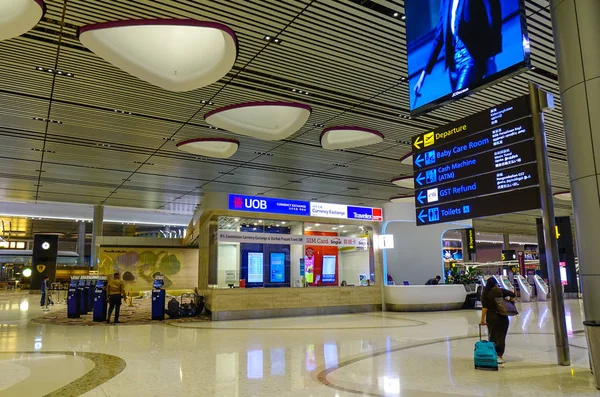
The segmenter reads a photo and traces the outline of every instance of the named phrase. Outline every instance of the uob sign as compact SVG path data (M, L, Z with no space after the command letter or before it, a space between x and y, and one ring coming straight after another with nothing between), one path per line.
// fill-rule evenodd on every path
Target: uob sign
M266 200L252 199L245 198L244 201L244 208L251 209L261 209L266 210L267 208L267 204Z

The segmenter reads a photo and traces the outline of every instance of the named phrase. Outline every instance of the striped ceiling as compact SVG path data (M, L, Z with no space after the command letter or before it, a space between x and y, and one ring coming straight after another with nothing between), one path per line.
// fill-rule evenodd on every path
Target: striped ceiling
M46 0L48 10L42 21L26 35L0 43L0 201L54 201L163 209L192 213L205 191L217 191L376 206L394 196L412 193L389 182L394 178L413 173L411 166L401 164L400 159L410 151L410 137L525 93L530 79L558 96L554 48L547 0L526 0L533 64L535 69L416 119L408 118L408 85L401 79L407 76L404 21L392 14L404 12L403 0L156 0ZM139 18L191 18L225 23L237 33L240 53L231 72L219 82L191 92L177 93L162 90L115 68L82 46L75 33L78 27L90 23ZM240 101L296 101L310 105L314 111L305 126L290 138L276 142L261 141L210 128L202 118L208 111ZM323 126L353 125L380 131L386 136L383 143L345 151L324 151L318 142ZM569 190L560 100L556 109L546 119L554 190ZM241 149L229 160L206 159L178 151L175 144L188 139L217 136L239 139ZM534 230L536 213L476 221L483 230L525 233ZM73 73L73 78L36 70L38 66ZM571 206L558 203L560 213L568 214ZM265 34L281 39L280 45L264 39ZM47 123L33 118L56 120Z

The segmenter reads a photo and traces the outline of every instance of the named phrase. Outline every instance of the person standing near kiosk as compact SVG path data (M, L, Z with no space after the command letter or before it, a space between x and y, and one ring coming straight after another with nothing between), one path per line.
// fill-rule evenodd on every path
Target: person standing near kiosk
M109 324L111 315L114 308L115 312L114 323L118 323L119 316L122 299L125 299L124 283L120 278L120 274L114 272L113 279L108 282L107 291L109 306L108 313L106 319L106 323Z

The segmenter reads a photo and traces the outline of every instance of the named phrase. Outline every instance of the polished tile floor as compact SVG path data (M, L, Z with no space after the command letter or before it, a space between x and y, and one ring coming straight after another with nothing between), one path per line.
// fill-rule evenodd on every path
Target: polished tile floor
M512 319L506 356L507 364L498 373L473 370L472 352L477 336L479 311L463 311L436 313L379 313L227 322L104 326L100 327L37 325L28 320L41 314L38 296L3 294L0 300L0 396L183 396L333 396L395 396L412 397L435 396L598 396L589 369L586 341L582 332L582 308L580 300L567 301L567 321L570 332L572 367L556 366L551 314L547 302L521 304L521 315ZM58 305L52 310L65 310L64 306Z

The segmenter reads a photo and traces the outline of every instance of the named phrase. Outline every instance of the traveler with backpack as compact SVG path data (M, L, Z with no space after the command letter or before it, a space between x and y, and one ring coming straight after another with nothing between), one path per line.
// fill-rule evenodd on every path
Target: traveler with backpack
M481 325L488 325L489 340L495 344L495 348L498 356L498 364L504 364L503 356L505 351L505 341L509 326L509 317L500 313L507 311L503 308L499 308L498 297L502 300L506 297L514 298L515 294L508 290L499 288L497 280L491 276L487 281L481 299L482 307Z

